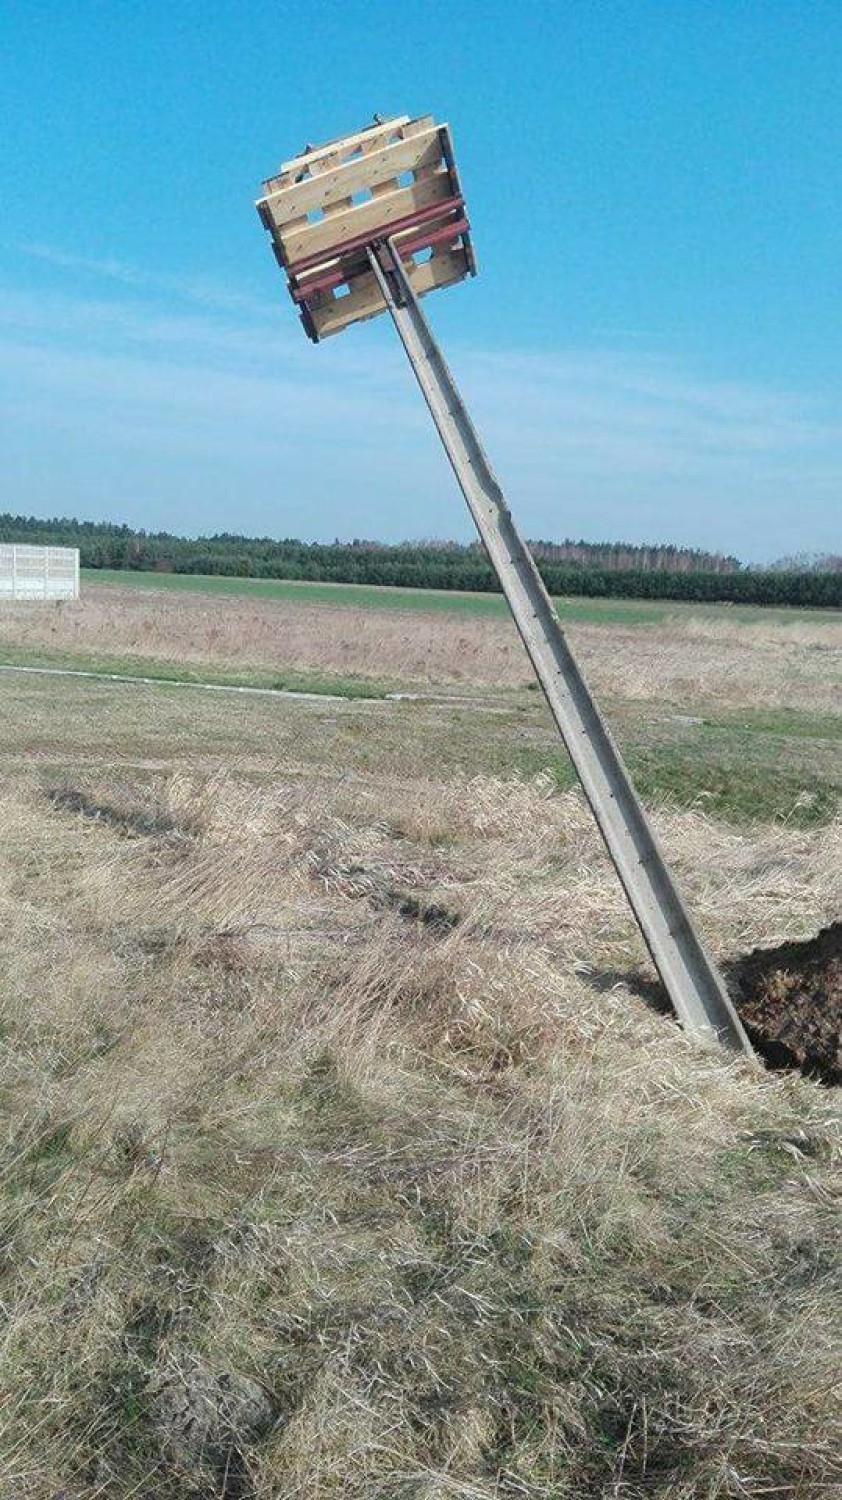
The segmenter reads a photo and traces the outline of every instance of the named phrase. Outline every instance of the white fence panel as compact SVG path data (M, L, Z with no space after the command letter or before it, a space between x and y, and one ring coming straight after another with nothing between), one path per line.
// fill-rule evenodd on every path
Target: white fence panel
M14 600L54 600L79 598L79 549L71 548L0 543L0 602Z

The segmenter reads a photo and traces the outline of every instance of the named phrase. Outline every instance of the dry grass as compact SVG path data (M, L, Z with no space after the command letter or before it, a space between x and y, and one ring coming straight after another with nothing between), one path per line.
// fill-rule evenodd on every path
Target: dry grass
M306 1500L343 1496L389 1500L677 1500L830 1494L838 1473L830 1399L835 1371L834 1136L831 1095L800 1077L766 1074L700 1052L643 1001L650 977L627 909L578 793L558 794L553 777L471 774L497 742L544 754L537 712L477 711L220 699L141 688L5 679L0 746L8 770L0 800L0 1080L7 1120L0 1193L3 1396L0 1493L25 1500ZM526 676L514 635L498 621L375 615L351 610L92 590L77 608L4 612L4 639L84 656L105 652L222 665L247 663L423 681L517 686ZM831 709L832 626L751 626L685 619L675 628L571 630L600 689L640 703ZM661 805L657 826L707 937L720 956L813 933L839 913L840 825L736 827Z
M410 684L462 684L516 688L532 678L513 626L507 620L438 613L427 615L205 595L89 586L78 603L47 609L30 605L6 606L0 615L0 646L42 648L82 656L133 657L230 668L232 664L366 677ZM837 707L839 669L842 659L839 624L820 618L783 623L778 619L733 627L724 611L720 622L681 613L665 624L641 626L570 624L568 632L598 693L642 702L690 704L696 711L747 704L831 712Z
M0 915L4 1043L0 1078L7 1114L3 1186L4 1429L0 1492L17 1497L267 1500L503 1500L665 1500L772 1495L814 1500L838 1481L830 1401L835 1368L833 1100L815 1084L702 1054L635 994L639 941L578 794L557 795L549 781L460 776L453 768L369 775L362 751L331 767L305 763L312 705L190 705L131 689L84 689L98 747L51 799L40 776L25 765L7 780L1 806ZM737 832L695 814L660 811L659 831L718 953L814 931L837 912L840 830ZM179 601L185 650L201 650L201 600ZM119 649L156 649L145 603ZM376 620L358 661L386 660L390 626ZM484 662L498 664L506 632L482 623ZM236 602L231 630L254 629L262 611ZM217 725L236 714L239 772Z

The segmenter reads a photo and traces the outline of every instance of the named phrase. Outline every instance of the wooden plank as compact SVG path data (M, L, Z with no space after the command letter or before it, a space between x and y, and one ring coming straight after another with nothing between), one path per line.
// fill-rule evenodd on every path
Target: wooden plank
M352 157L358 157L367 150L387 144L397 136L404 137L415 133L416 122L411 121L404 115L392 120L373 125L366 130L302 152L297 156L282 164L277 174L263 182L266 193L278 191L295 183L304 176L308 179L327 170L332 165L346 162ZM420 121L426 127L433 124L433 116L425 116Z
M262 218L277 228L284 228L292 217L318 213L318 220L311 216L311 222L318 222L322 214L331 212L334 205L365 188L372 192L385 184L388 190L395 184L395 178L404 171L417 171L424 166L435 168L441 163L441 144L436 127L412 138L381 147L367 156L359 156L335 166L324 174L291 184L281 192L271 193L257 203Z
M276 233L287 259L292 262L324 252L328 253L342 242L362 234L373 234L420 209L442 201L451 196L450 177L448 171L441 171L435 177L352 207L341 214L298 228L280 229Z
M313 324L320 340L341 331L352 323L374 317L385 310L385 304L373 273L369 272L355 278L349 293L312 310ZM417 296L422 296L434 289L463 279L467 272L466 253L461 249L419 264L406 264L406 271Z
M360 140L359 136L339 138L335 143L328 143L295 160L299 163L303 162L309 175L321 177L331 170L373 153L390 144L416 136L422 129L426 131L435 124L432 116L425 116L413 121L406 121L406 117L398 117L393 121L370 127L365 139ZM286 175L293 180L302 173L300 165L298 171ZM407 122L400 124L401 118Z
M434 124L434 117L431 113L413 119L401 128L401 133L404 138L409 138L427 129ZM449 129L446 125L444 128Z
M282 229L288 220L318 208L325 209L334 202L363 189L389 183L404 171L438 166L442 159L441 137L437 127L403 141L385 146L364 156L350 160L321 174L267 195L259 201L259 212L269 214L273 223Z
M455 248L461 237L468 235L469 223L464 214L455 219L452 215L442 219L438 219L417 228L392 237L404 257L411 246L412 254L429 247L433 255L447 253L449 249Z
M445 199L440 205L435 203L391 225L390 236L399 246L405 258L429 246L443 243L445 248L455 248L459 239L467 249L470 238L470 226L460 200ZM291 277L291 291L296 300L307 299L307 288L311 285L335 285L352 279L368 268L366 248L371 238L370 232L342 242L341 253L320 253L296 262L293 267L286 267ZM276 257L281 258L282 252L274 245Z
M315 305L314 300L332 296L333 290L343 284L351 285L369 269L365 246L357 244L358 248L351 252L296 273L290 283L290 292L294 302ZM446 255L460 244L467 252L470 235L464 214L455 218L451 209L445 214L437 214L427 223L415 223L391 236L405 260L428 248L434 255Z
M282 163L280 171L281 175L298 171L307 166L311 167L326 156L339 151L351 151L380 135L389 135L411 123L409 115L401 115L370 125L363 130L347 136L340 136Z
M349 195L347 195L328 205L324 211L324 221L330 220L331 221L335 220L337 216L341 217L343 213L353 207L353 198ZM290 224L286 224L285 229L288 234L294 226ZM306 225L309 222L305 214L303 221ZM302 221L299 218L299 225Z

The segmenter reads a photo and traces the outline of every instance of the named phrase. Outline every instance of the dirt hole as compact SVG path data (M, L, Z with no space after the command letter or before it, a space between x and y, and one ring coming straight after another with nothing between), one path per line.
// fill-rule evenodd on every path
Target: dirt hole
M796 1069L829 1085L842 1084L842 921L824 928L812 939L785 943L770 949L759 948L726 966L726 978L739 1015L757 1052L774 1068Z

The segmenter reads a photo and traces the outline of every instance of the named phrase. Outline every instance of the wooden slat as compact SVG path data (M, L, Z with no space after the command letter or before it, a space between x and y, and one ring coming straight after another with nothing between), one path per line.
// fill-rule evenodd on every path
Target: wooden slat
M353 207L353 201L350 195L346 195L327 206L324 211L324 221L334 221L337 217L341 217L345 212ZM289 224L284 227L288 234L294 226ZM306 225L309 222L305 214L303 221ZM299 220L299 224L303 222Z
M434 124L434 117L431 113L426 115L414 118L401 128L401 133L404 138L408 138L424 131ZM449 129L446 125L444 128Z
M350 292L346 295L312 309L312 320L319 338L328 337L343 330L351 323L373 317L385 310L385 304L373 273L368 272L355 279ZM468 273L465 251L461 249L416 265L406 265L407 273L416 295L421 296L434 289L461 280Z
M347 257L337 258L296 276L290 286L292 297L296 302L314 304L314 299L322 299L343 283L352 284L369 269L367 257L363 248L351 259ZM463 215L456 219L451 211L447 216L436 218L431 224L417 225L391 237L398 247L404 259L427 247L433 255L446 255L456 248L461 239L467 250L469 223Z
M390 236L404 252L413 254L430 245L443 245L444 249L455 248L460 239L467 248L470 237L470 228L461 200L446 199L441 204L435 203L391 225ZM325 277L333 277L332 285L352 279L367 268L366 245L371 239L371 233L365 233L343 243L340 254L320 253L295 263L294 267L284 266L295 285L294 297L300 292L305 296L309 285L325 285ZM275 245L276 257L280 260L282 253Z
M381 135L387 136L411 123L409 115L402 115L370 125L363 130L348 136L338 137L281 164L281 175L296 171L319 162L326 156L338 151L350 151Z
M354 134L306 151L282 164L279 173L263 182L265 192L276 192L295 184L305 173L307 178L322 174L332 166L347 162L350 158L387 144L398 136L403 139L417 133L418 126L427 128L434 123L432 116L420 117L418 121L412 121L403 116L369 127L367 131Z
M362 157L353 159L324 173L269 194L258 202L262 217L264 209L279 228L283 228L288 220L318 208L326 209L328 205L359 190L389 183L404 171L438 166L442 158L441 138L437 127L403 141L385 146Z
M469 236L469 222L462 214L459 218L450 217L433 221L414 231L410 230L394 238L396 245L404 255L411 244L413 254L424 248L430 248L433 255L446 253L451 249L455 249L461 238Z
M276 235L288 260L292 262L330 250L344 241L361 234L375 233L421 208L440 202L451 196L450 176L446 170L432 178L350 208L342 214L297 228L278 230Z

